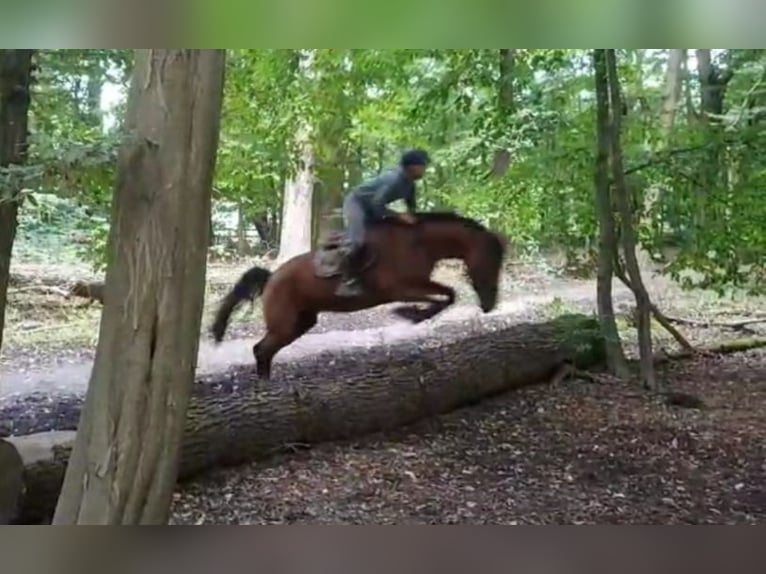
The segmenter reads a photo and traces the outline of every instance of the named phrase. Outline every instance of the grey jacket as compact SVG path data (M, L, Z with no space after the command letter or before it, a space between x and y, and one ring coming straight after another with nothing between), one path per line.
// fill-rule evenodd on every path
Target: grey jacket
M398 167L383 172L374 178L361 184L351 192L362 204L370 219L377 220L391 213L387 205L402 198L410 212L414 212L416 207L416 194L415 183L407 177L402 168Z

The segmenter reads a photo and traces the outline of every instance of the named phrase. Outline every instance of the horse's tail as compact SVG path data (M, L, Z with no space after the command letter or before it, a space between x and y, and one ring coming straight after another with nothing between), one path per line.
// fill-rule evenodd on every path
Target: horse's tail
M244 273L235 284L228 294L223 299L216 313L211 329L216 344L221 342L226 330L230 316L240 303L246 300L253 301L255 297L261 295L272 274L269 270L261 267L255 266Z

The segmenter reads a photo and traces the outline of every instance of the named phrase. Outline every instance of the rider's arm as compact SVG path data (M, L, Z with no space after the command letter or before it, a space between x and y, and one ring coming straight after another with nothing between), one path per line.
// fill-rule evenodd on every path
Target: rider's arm
M416 210L416 189L414 181L407 181L407 190L404 199L407 209L409 213L414 213Z

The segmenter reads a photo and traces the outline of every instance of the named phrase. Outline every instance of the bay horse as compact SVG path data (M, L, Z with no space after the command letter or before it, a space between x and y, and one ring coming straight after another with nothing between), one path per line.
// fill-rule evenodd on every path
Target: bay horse
M414 305L400 306L393 312L415 324L431 318L455 303L456 294L453 288L431 280L431 274L438 261L445 259L460 259L465 263L467 274L478 297L481 309L486 313L494 309L497 303L500 272L507 245L505 237L488 229L478 221L450 212L420 212L415 214L415 223L407 223L393 216L368 225L363 258L359 274L364 289L362 294L350 298L334 294L340 280L339 276L324 277L317 273L316 251L305 252L286 261L274 271L255 266L244 273L221 302L211 328L214 340L219 344L225 333L231 313L243 302L261 295L266 333L253 347L258 379L270 380L272 360L276 353L309 331L317 322L319 312L352 312L394 302L430 303L424 310Z

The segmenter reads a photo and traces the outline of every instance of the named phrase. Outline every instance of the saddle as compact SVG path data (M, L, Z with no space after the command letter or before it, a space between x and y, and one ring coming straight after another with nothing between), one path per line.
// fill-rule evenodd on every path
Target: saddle
M320 278L331 278L343 274L343 263L346 256L352 251L352 245L343 231L335 231L319 242L313 257L313 262L315 275ZM374 258L370 255L369 250L365 250L363 268L366 269L374 262Z

